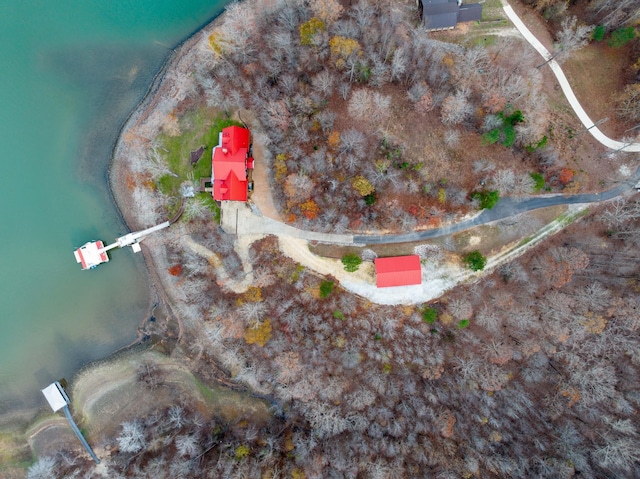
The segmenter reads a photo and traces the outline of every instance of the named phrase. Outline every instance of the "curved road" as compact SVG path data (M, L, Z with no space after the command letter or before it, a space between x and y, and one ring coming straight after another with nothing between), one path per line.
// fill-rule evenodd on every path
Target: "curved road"
M440 228L395 235L354 235L353 239L355 244L383 244L419 241L445 236L516 215L537 209L559 205L594 203L610 200L631 190L640 177L640 167L633 176L614 188L596 194L579 194L570 196L560 195L540 196L521 198L506 197L499 200L495 207L489 210L485 210L480 214L471 219Z
M577 99L565 75L560 66L553 58L553 56L546 48L532 33L517 15L511 6L504 0L502 0L503 8L504 12L525 39L544 59L548 64L555 75L561 87L564 94L578 117L585 127L592 135L599 142L610 149L627 152L640 152L640 143L634 142L623 142L611 139L604 134L594 123L589 117Z
M640 178L640 166L635 174L620 185L604 192L595 194L584 194L569 196L558 195L541 197L534 197L521 199L507 198L502 198L493 209L484 211L472 219L448 226L436 229L396 235L354 235L354 242L360 244L381 244L417 241L444 236L529 211L549 206L584 203L593 203L612 199L632 189L635 184ZM502 0L503 9L508 17L525 39L545 59L555 75L566 97L579 119L596 140L610 149L627 152L640 152L640 143L622 142L607 137L593 122L580 104L559 64L554 60L553 56L525 25L506 0Z
M238 234L279 234L327 243L342 244L382 244L410 242L440 237L544 207L560 205L594 203L609 200L631 190L640 179L640 166L633 175L616 187L600 193L592 194L538 196L526 198L501 198L494 208L487 210L471 219L440 228L394 235L338 235L301 230L260 215L255 212L250 213L234 208L229 215L231 222L225 226L224 221L227 214L223 214L223 229L228 232ZM584 126L594 138L606 147L617 151L632 152L640 152L640 143L615 141L602 133L589 117L578 101L565 75L553 56L525 25L506 0L502 0L503 8L507 16L522 35L538 52L546 60L556 77L569 103Z

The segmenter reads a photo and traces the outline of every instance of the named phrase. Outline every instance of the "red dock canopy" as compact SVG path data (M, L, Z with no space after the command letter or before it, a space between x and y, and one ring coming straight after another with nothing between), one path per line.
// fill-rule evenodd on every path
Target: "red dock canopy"
M413 285L421 284L421 270L420 259L418 255L381 258L375 258L376 279L378 288L387 287Z

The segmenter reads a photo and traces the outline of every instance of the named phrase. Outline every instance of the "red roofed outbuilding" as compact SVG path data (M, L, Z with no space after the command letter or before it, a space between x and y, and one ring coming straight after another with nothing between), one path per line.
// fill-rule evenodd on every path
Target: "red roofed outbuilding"
M250 148L250 133L248 129L237 126L231 126L223 129L219 138L219 145L213 149L212 158L212 171L213 199L220 201L247 201L248 186L247 169L253 167L253 158L249 158Z
M421 284L422 278L421 272L420 257L416 255L380 258L375 258L376 280L378 288L385 287L404 286Z

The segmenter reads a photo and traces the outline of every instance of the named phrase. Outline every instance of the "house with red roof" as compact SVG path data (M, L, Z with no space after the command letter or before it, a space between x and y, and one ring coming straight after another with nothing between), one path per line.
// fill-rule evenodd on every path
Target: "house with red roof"
M376 274L376 282L378 288L387 287L415 285L421 284L422 280L420 258L418 255L405 256L378 258L374 259Z
M219 145L213 148L212 157L212 176L213 198L218 201L247 201L249 184L248 175L248 170L253 168L253 160L251 156L250 133L248 129L237 126L231 126L223 129L219 137Z

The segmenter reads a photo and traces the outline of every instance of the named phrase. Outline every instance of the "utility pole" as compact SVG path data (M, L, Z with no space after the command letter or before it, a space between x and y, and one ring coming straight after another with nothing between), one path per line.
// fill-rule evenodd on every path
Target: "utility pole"
M580 135L586 132L587 132L593 128L608 121L609 119L610 118L606 117L600 120L599 120L589 127L581 131L573 136L573 138L575 138Z

